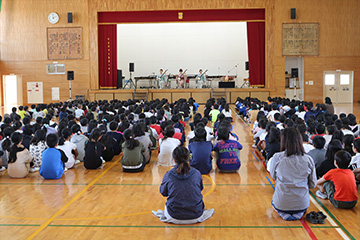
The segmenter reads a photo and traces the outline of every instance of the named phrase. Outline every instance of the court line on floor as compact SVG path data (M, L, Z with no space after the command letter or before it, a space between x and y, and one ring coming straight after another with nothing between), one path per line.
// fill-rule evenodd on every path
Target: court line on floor
M122 225L66 225L54 224L50 224L49 227L101 227L99 228L104 227L104 228L109 227L123 227L121 228L130 227L140 227L144 228L149 227L175 228L303 228L300 226L174 226L142 226L134 226L128 225L130 226ZM41 226L41 224L0 224L0 227L37 227ZM311 226L311 228L322 229L330 229L341 228L338 226Z
M191 228L195 229L200 228L213 228L217 229L226 228L238 228L236 229L243 228L247 228L256 229L263 228L267 229L272 228L285 229L289 228L294 229L299 229L303 227L301 226L203 226L185 225L187 226L181 225L62 225L52 224L48 226L51 227L83 227L104 228L108 227L113 228L184 228L182 229Z
M64 218L54 219L54 220L58 221L62 221L81 220L95 220L104 219L119 218L124 217L135 216L139 215L148 214L152 212L150 211L146 211L142 212L127 214L118 215L110 216L96 217L78 218ZM202 196L205 197L209 195L214 191L216 187L216 183L213 180L213 179L206 175L203 175L203 177L207 178L211 183L211 187L209 191ZM32 218L20 217L8 216L4 216L0 215L0 217L7 218L19 219L26 220L49 220L46 218ZM91 184L90 182L89 186ZM75 195L74 199L76 197ZM95 185L97 184L92 184Z
M345 239L348 240L350 239L355 240L355 239L350 233L337 219L317 198L310 190L309 192L311 197L310 198L311 202L319 209L321 209L325 211L325 213L324 214L328 216L327 219L333 227L334 226L338 226L339 228L336 229L341 236Z
M0 185L31 185L29 186L36 185L44 185L57 186L74 185L89 185L86 183L0 183Z
M59 210L51 217L44 223L33 233L26 239L29 240L30 240L37 236L40 232L48 226L52 221L56 219L56 217L60 215L62 213L74 202L84 193L92 186L94 185L96 181L97 181L104 175L122 159L120 158L114 162L106 169L100 174L90 183L81 191L73 198Z

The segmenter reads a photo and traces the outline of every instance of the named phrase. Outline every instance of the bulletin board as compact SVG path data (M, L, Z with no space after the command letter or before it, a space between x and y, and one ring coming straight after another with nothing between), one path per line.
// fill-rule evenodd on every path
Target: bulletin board
M289 23L283 23L282 35L283 41L282 46L282 50L283 56L304 56L308 55L313 56L317 56L319 53L319 23L295 23L297 24Z
M27 82L27 93L28 103L43 103L43 82Z
M82 27L74 27L72 28L47 28L47 33L48 55L48 60L69 59L82 59Z

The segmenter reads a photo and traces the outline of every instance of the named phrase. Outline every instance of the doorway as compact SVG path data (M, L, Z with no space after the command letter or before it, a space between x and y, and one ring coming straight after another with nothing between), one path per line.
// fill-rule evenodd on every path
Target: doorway
M330 97L333 103L343 103L348 104L353 103L353 71L325 71L324 74L324 86L323 97Z
M3 75L2 87L3 93L2 91L4 103L4 113L11 113L11 111L12 107L16 107L20 105L23 105L23 99L22 80L22 76L20 75L16 75L10 74L12 75Z
M304 98L304 58L302 57L286 57L285 60L285 97L290 99L303 100Z

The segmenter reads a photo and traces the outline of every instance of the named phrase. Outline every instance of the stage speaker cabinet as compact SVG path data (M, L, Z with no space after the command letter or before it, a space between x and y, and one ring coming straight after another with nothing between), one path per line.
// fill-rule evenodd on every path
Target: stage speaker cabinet
M235 82L234 81L232 82L219 82L219 88L235 88Z
M249 69L249 62L247 60L245 63L245 70L248 71Z
M134 72L134 63L129 63L129 72Z
M119 70L118 68L117 73L117 89L123 88L122 87L122 70Z
M73 23L73 13L72 12L68 12L68 23Z
M291 8L291 19L296 19L296 8Z
M291 68L291 77L294 78L298 78L298 68Z
M71 81L74 80L74 71L67 71L67 80Z

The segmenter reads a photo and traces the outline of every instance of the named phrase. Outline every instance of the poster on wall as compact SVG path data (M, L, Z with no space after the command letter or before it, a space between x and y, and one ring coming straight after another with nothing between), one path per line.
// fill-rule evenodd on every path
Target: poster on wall
M59 87L52 87L52 101L56 101L60 100L60 94Z
M67 59L82 59L82 27L74 27L72 28L48 28L47 31L48 56L48 60Z
M282 36L283 41L282 46L282 50L283 56L307 56L305 55L313 56L317 56L319 53L319 23L295 23L297 24L289 23L283 23Z
M27 95L28 101L26 101L30 104L31 103L43 103L43 82L27 82Z

